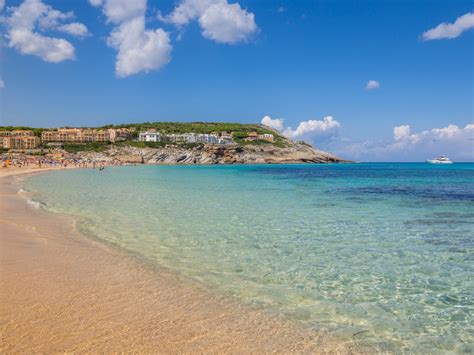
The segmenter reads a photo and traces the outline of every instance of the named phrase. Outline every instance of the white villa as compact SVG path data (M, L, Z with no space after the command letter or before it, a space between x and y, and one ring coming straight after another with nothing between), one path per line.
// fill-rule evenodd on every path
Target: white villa
M264 134L258 135L258 139L261 140L267 141L270 142L274 142L274 138L273 134L270 134L266 133Z
M140 132L139 135L138 140L142 142L160 142L162 138L162 135L158 132L148 131L144 131L146 132Z
M138 140L142 142L154 142L169 141L175 143L192 143L215 144L222 144L233 143L232 136L225 131L220 137L218 133L204 134L189 133L179 134L170 134L164 135L158 132L152 130L148 130L150 131L140 132L139 135Z
M209 143L214 144L221 143L217 134L201 134L189 133L186 133L182 134L171 134L166 136L166 138L173 142L180 143L178 142L187 143Z

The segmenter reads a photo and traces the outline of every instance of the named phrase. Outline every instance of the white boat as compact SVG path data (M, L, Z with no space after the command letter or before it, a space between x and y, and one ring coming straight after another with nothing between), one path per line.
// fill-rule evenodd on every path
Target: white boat
M443 155L433 159L428 160L425 162L432 164L451 164L453 163L447 156Z

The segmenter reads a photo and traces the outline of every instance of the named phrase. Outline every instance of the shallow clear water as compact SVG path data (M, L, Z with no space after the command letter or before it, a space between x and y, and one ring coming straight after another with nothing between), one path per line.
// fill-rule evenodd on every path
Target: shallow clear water
M34 176L23 184L48 210L76 215L82 232L124 248L143 258L200 281L212 288L258 307L281 313L311 327L328 330L344 338L352 338L387 350L417 352L472 352L474 346L474 164L454 164L448 167L424 164L348 164L344 165L226 166L149 166L108 168L101 172L94 170L69 170Z

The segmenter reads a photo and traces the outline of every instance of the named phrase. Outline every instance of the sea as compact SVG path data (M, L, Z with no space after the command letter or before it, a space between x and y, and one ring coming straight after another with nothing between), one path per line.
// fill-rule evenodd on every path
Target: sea
M474 163L435 165L420 163L360 163L355 164L286 165L174 166L142 166L108 167L103 171L88 169L55 171L31 177L22 183L36 205L49 211L73 216L83 234L119 248L142 260L196 281L213 291L253 307L285 317L315 330L328 332L342 340L352 340L387 352L426 353L473 353L474 346Z

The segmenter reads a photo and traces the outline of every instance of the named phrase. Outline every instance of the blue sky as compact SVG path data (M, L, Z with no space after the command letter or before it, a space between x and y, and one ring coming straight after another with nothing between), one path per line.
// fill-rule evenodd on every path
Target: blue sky
M266 114L272 118L269 122L295 140L301 139L350 158L364 160L415 160L446 153L459 160L474 160L473 145L473 64L474 15L472 1L255 1L207 0L156 1L134 0L137 8L120 8L122 0L26 0L6 0L2 15L1 77L4 83L1 95L1 120L4 125L57 126L69 125L82 126L145 121L215 121L260 122ZM12 18L21 5L29 1L45 5L40 15L32 13L39 7L30 6L29 13L35 21L31 33L67 41L73 49L66 47L51 63L49 43L39 49L40 40L35 36L36 48L31 49L28 36L13 41L13 32L19 25ZM138 39L151 30L155 47L137 47L130 35L135 18L139 29L143 18L146 27L136 31ZM55 10L75 15L57 16L56 22L40 22ZM61 25L72 23L83 24L66 30ZM378 82L372 90L365 87L370 80ZM124 12L113 12L113 2ZM447 26L433 30L444 22Z

